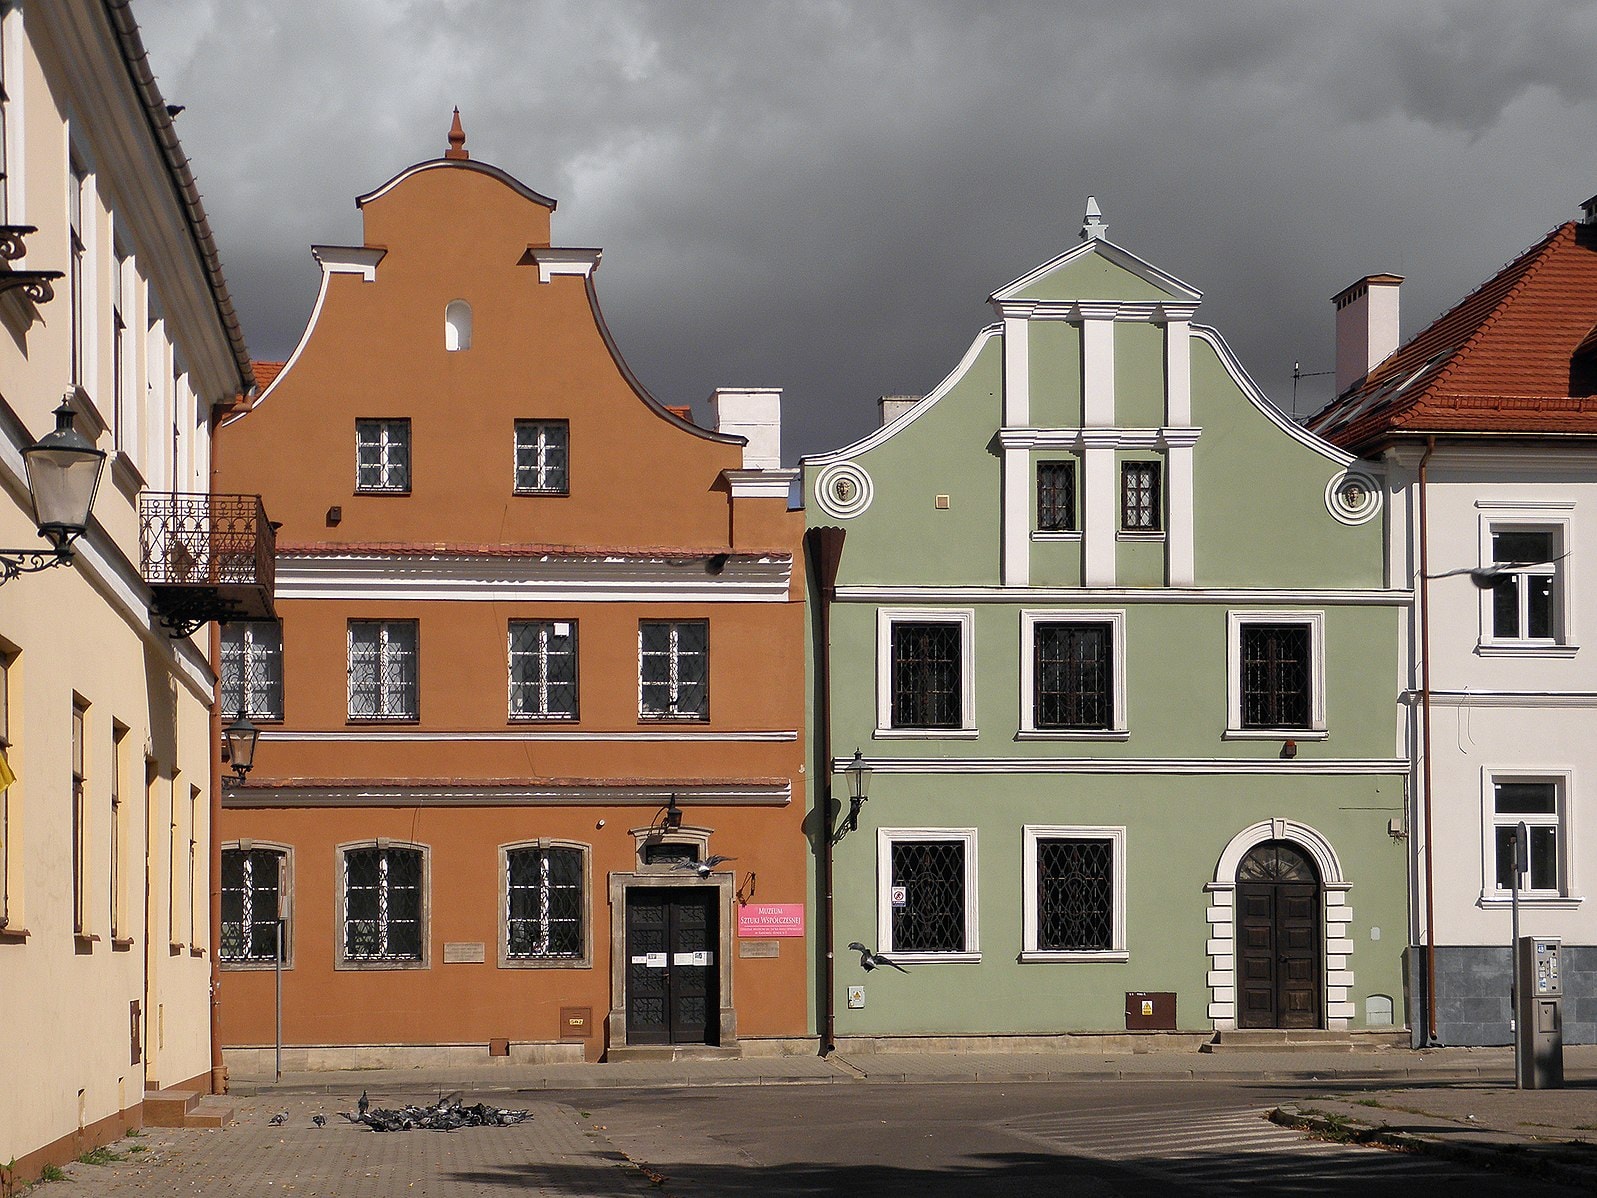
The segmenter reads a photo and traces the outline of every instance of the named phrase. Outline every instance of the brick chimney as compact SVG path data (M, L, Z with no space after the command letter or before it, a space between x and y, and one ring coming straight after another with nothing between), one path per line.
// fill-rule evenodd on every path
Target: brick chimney
M1399 347L1399 289L1404 277L1390 274L1375 274L1363 278L1334 297L1332 301L1336 309L1336 348L1335 371L1336 395L1343 395L1365 378L1374 367L1393 353Z
M780 439L780 413L782 392L780 388L717 388L710 398L717 432L741 436L748 439L743 451L743 469L753 470L781 468Z

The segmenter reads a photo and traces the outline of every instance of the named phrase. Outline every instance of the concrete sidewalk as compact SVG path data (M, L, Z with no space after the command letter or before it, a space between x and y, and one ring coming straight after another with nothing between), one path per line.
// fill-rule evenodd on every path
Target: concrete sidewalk
M752 1057L735 1060L514 1065L484 1062L480 1067L286 1073L279 1083L268 1076L233 1076L232 1093L240 1095L280 1094L333 1095L427 1091L489 1093L778 1084L943 1083L1181 1078L1311 1083L1330 1080L1406 1082L1478 1080L1512 1083L1511 1048L1462 1048L1415 1050L1395 1048L1356 1053L1266 1052L1207 1054L1179 1050L1114 1054L1079 1052L987 1053L930 1052L834 1053L829 1056ZM1572 1080L1597 1080L1597 1045L1566 1048L1565 1068Z

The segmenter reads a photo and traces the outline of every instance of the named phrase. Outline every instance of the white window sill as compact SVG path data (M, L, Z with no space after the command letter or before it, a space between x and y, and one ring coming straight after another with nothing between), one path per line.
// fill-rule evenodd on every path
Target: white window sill
M1118 530L1116 540L1121 541L1140 541L1161 542L1165 540L1166 535L1163 530Z
M1244 729L1228 728L1223 735L1224 740L1324 741L1328 739L1330 733L1325 729L1295 729L1291 728L1273 729L1260 729L1252 728Z
M918 965L948 963L965 964L981 963L981 952L903 953L889 951L882 953L892 962L905 965Z
M1062 963L1085 962L1128 962L1130 954L1128 950L1083 951L1061 951L1027 950L1021 953L1018 959L1023 963L1042 963L1055 962Z
M1043 542L1051 541L1062 542L1081 542L1083 534L1079 531L1051 530L1033 530L1030 535L1031 540Z
M1546 642L1515 642L1500 641L1479 643L1475 651L1478 656L1487 657L1557 658L1572 658L1577 654L1579 646Z
M1095 730L1033 729L1022 729L1016 733L1015 740L1021 741L1128 741L1130 734L1128 729L1113 729Z
M941 729L897 728L879 728L873 731L873 739L880 740L904 739L941 740L976 740L979 735L979 730L974 728Z
M1543 892L1521 892L1519 899L1521 906L1530 906L1542 909L1561 910L1576 910L1584 903L1583 897L1554 894ZM1506 893L1493 892L1482 892L1477 904L1480 908L1490 910L1512 908L1512 896Z

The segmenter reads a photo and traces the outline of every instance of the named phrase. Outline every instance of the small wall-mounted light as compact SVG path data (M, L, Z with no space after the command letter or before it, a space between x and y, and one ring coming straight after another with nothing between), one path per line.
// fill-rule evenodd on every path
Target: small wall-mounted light
M683 812L678 808L674 794L672 794L664 811L661 823L661 829L665 832L676 832L681 828L683 820Z
M56 429L22 451L27 485L39 534L51 543L52 550L0 549L0 585L21 575L68 564L73 558L72 543L86 531L89 516L107 455L76 431L71 406L64 400L55 411Z
M340 524L342 519L342 509L340 505L333 505L328 508L326 514L326 523L328 527L334 527Z
M868 800L867 790L872 769L865 761L860 750L857 747L853 759L843 772L847 781L850 798L849 812L840 826L838 834L839 838L848 832L857 830L858 820L862 807Z
M242 784L253 765L253 757L260 732L247 718L241 709L235 720L224 728L224 756L231 766L238 783Z
M1298 747L1295 740L1289 739L1283 743L1280 756L1284 759L1293 759L1297 756Z

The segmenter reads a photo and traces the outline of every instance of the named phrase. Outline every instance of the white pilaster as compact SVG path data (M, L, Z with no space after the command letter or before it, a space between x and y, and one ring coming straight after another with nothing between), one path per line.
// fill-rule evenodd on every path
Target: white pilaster
M1004 323L1003 423L1005 427L1023 427L1029 425L1029 320L1023 317L1005 315Z
M1191 424L1191 378L1190 323L1188 319L1171 316L1165 323L1166 351L1166 424L1172 426L1185 426Z
M1189 441L1183 443L1171 442L1165 453L1168 523L1166 537L1167 585L1171 587L1191 587L1195 585L1194 541L1195 535L1193 443Z
M1117 306L1113 304L1083 303L1078 306L1082 320L1083 402L1083 426L1106 428L1115 425L1115 409L1114 316Z
M1001 567L1001 585L1023 587L1029 585L1030 530L1030 454L1024 447L1004 446L1002 459L1003 525Z
M1084 480L1083 499L1084 585L1088 587L1114 586L1116 582L1116 533L1118 521L1113 433L1107 443L1097 442L1089 436L1084 436L1083 467Z

